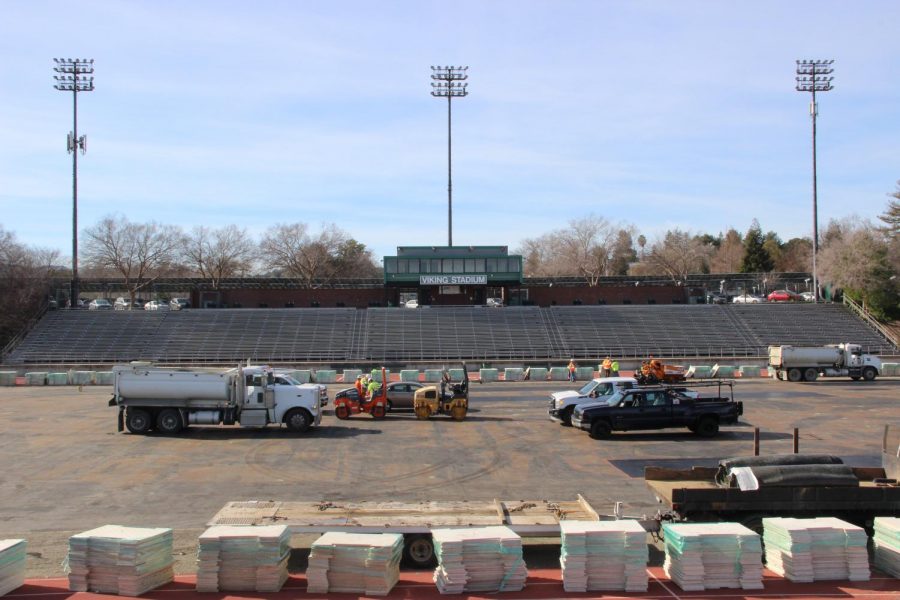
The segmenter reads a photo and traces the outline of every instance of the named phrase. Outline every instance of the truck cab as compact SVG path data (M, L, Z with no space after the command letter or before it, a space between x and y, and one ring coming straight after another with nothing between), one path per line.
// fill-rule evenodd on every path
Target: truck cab
M243 369L244 378L246 383L246 394L240 414L240 425L244 427L263 427L271 423L285 423L290 429L304 430L313 425L318 425L321 421L321 385L302 385L287 374L277 374L268 367L248 366ZM289 422L288 417L289 412L294 423ZM308 415L303 414L304 410Z
M571 426L571 415L576 406L587 403L593 403L602 404L620 390L631 389L637 386L637 381L630 377L607 377L594 379L588 382L578 390L570 390L551 393L548 412L550 419L564 426Z

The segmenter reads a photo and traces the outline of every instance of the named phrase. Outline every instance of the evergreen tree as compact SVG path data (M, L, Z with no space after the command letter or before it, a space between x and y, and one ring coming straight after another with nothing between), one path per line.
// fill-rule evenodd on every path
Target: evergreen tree
M765 247L765 239L758 221L754 219L744 239L745 254L741 263L741 273L753 273L768 272L772 270L774 266L772 258Z

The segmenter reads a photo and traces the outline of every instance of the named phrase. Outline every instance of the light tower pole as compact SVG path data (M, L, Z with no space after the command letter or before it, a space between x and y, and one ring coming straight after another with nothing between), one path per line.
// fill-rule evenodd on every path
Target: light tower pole
M77 123L77 101L78 93L93 91L93 76L94 70L93 59L70 59L54 58L55 66L53 70L59 74L54 76L56 90L73 93L73 130L67 135L67 150L73 157L72 186L73 208L73 240L72 263L72 280L70 292L70 306L75 309L79 297L77 215L77 158L79 149L83 155L86 151L86 136L78 136Z
M813 200L812 275L814 302L818 302L819 290L817 272L818 232L817 219L817 185L816 150L816 124L817 112L816 93L829 91L834 88L831 84L833 77L828 77L833 71L832 65L835 60L796 60L796 90L803 92L812 92L812 99L810 105L810 113L812 121L812 193Z
M431 95L435 97L446 97L448 101L448 246L452 246L452 125L452 97L465 97L467 93L467 83L463 83L467 78L467 72L468 66L459 66L439 67L431 66L432 72Z

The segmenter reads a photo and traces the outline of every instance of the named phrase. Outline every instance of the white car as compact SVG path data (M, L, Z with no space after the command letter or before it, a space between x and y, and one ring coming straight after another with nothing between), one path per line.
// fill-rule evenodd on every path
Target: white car
M486 306L491 307L503 307L503 298L487 298L486 302Z
M800 295L802 300L808 302L813 302L815 301L815 297L813 293L811 292L802 292Z
M113 308L112 304L106 299L102 298L98 298L91 301L88 305L88 310L112 310Z
M170 309L169 305L168 303L152 300L143 305L144 310L155 311L166 311Z
M743 294L734 297L732 301L734 303L748 304L761 303L765 302L765 299L759 296L754 295L750 294Z
M408 300L408 301L404 303L404 307L407 308L418 308L419 306L418 301L415 299L411 300Z
M572 412L578 404L600 402L605 398L611 397L616 391L637 387L637 381L631 377L605 377L591 380L580 389L551 393L550 398L549 415L550 419L563 425L570 425Z

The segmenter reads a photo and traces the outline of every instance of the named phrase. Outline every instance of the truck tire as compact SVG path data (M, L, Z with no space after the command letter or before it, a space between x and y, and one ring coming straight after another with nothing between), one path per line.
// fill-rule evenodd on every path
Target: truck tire
M790 368L787 372L788 381L793 382L799 382L803 379L803 375L802 371L798 368Z
M338 419L343 420L347 420L350 416L350 412L347 406L343 404L335 407L335 415Z
M168 435L173 435L179 433L183 427L183 421L180 413L177 409L170 408L160 411L157 417L156 426L158 431L163 434Z
M808 382L812 382L816 380L818 376L818 371L815 369L810 367L805 369L803 375L803 379Z
M284 423L290 431L298 433L303 433L309 430L313 421L312 417L308 411L302 408L296 408L289 411L284 417Z
M571 427L572 425L571 420L574 409L574 405L564 409L559 415L561 422L561 426Z
M877 370L873 367L865 367L862 372L862 376L865 381L872 381L876 379L877 374Z
M719 422L715 417L709 416L704 416L696 423L696 434L702 437L713 437L717 435L719 431Z
M597 440L609 438L612 432L610 425L606 421L598 420L591 425L590 432L590 437Z
M149 412L143 409L137 408L127 408L125 424L129 432L142 435L146 434L151 430L152 418Z
M403 551L404 559L408 566L416 568L432 568L436 565L434 546L431 536L426 534L406 534L404 541L404 547Z

